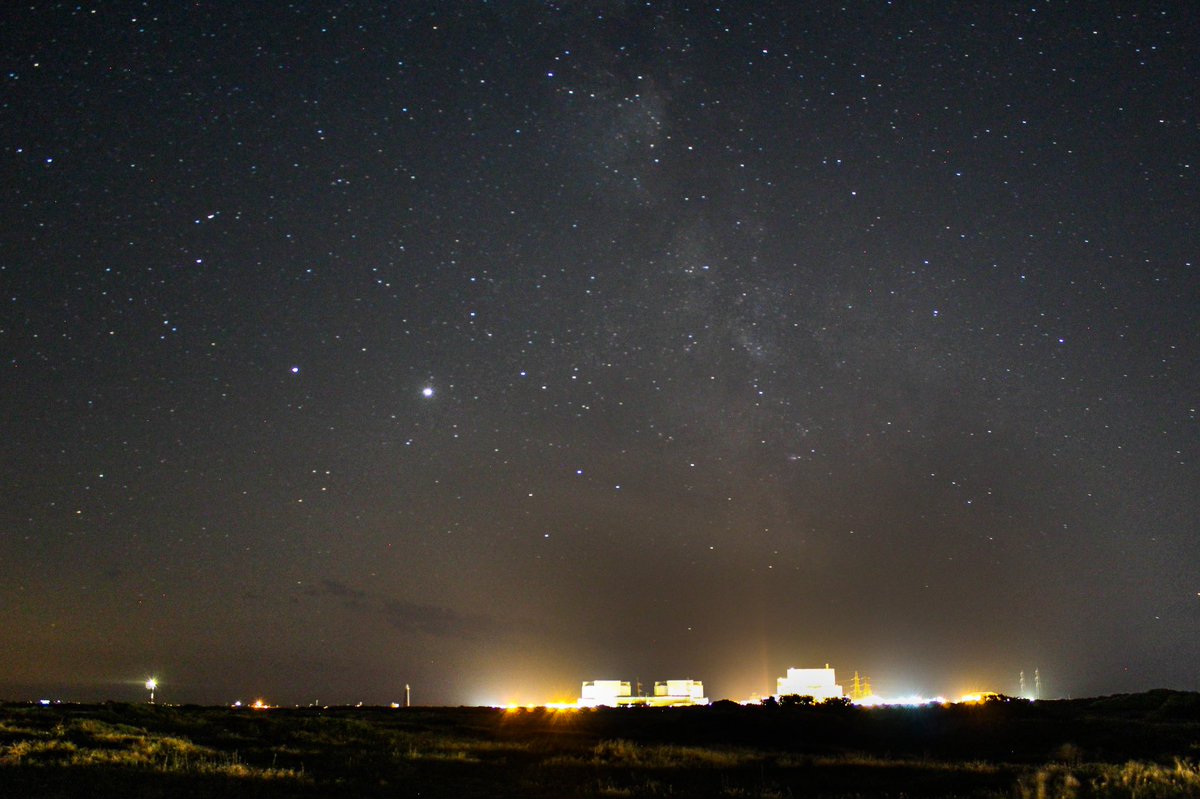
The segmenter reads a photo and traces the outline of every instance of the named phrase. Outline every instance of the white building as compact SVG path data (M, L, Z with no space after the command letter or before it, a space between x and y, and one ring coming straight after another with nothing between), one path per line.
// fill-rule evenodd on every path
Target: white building
M672 705L708 704L708 700L705 696L702 682L698 680L684 679L657 681L654 687L654 698L648 703L657 706Z
M655 681L653 695L648 696L634 695L629 681L613 680L602 680L586 681L582 683L581 694L577 704L581 707L594 707L645 706L660 707L684 705L699 705L708 704L701 681L688 679Z
M839 698L843 696L843 687L835 682L835 671L826 664L825 668L812 668L806 669L788 668L785 677L778 678L776 697L787 695L811 696L817 702L832 698Z
M631 682L627 681L612 680L583 681L578 705L582 707L608 706L612 707L629 703L632 696Z

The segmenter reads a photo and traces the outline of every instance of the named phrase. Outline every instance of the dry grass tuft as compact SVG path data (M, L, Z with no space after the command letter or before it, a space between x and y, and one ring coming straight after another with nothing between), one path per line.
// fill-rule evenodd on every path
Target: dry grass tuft
M594 747L592 763L603 765L610 765L644 768L681 769L704 768L730 768L761 760L760 756L730 750L668 745L642 745L622 739L602 741Z
M1191 797L1200 799L1200 766L1177 759L1172 766L1133 761L1118 765L1104 764L1089 764L1077 766L1053 765L1041 768L1032 777L1023 779L1018 787L1018 795L1024 799L1080 799L1085 796L1100 799L1173 799L1177 797Z

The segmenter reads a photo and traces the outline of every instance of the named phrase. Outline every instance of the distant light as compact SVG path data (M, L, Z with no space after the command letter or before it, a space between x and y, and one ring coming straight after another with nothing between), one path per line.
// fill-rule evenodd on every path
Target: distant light
M963 695L959 700L959 703L975 704L980 703L999 697L999 693L983 691L981 692L974 692Z
M152 677L147 680L145 684L145 689L152 691L156 690L158 684L156 679Z
M577 711L585 708L577 702L562 701L564 702L559 702L520 704L512 703L501 705L491 705L491 707L509 712L543 710L547 710L556 712L571 711Z
M293 374L298 374L300 371L300 367L298 366L292 366L289 371Z
M949 701L943 696L927 697L916 695L886 698L873 694L858 700L851 700L854 704L864 707L889 706L903 706L916 707L935 704L942 705Z
M433 388L428 386L423 388L421 393L424 397L429 398L433 396L435 392Z
M39 704L44 705L50 705L52 700L48 699L41 699L40 701L39 699Z

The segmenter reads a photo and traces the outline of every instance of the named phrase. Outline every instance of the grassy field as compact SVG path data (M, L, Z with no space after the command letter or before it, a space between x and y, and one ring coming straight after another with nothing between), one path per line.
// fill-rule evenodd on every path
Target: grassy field
M112 705L0 705L0 797L267 797L366 796L411 797L1021 797L1200 797L1200 695L1164 692L1067 702L998 701L979 706L861 709L836 705L805 707L744 707L723 703L704 708L498 711L480 708L305 708L265 710L116 704Z

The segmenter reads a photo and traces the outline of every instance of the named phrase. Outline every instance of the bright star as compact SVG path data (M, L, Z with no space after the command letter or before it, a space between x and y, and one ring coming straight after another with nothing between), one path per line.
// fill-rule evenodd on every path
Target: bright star
M434 396L434 389L431 387L426 387L422 389L422 395L427 398Z

